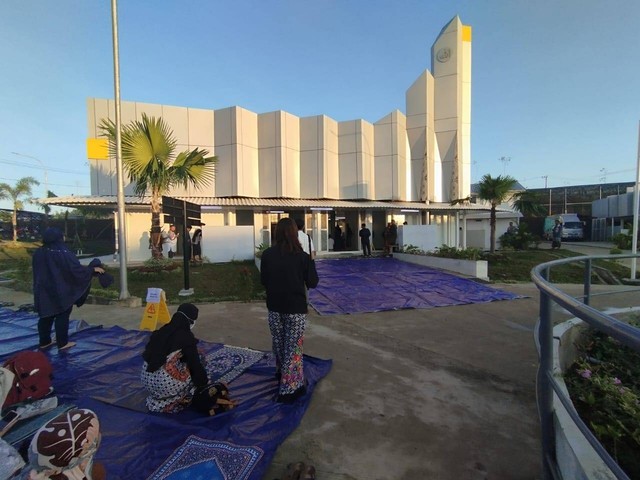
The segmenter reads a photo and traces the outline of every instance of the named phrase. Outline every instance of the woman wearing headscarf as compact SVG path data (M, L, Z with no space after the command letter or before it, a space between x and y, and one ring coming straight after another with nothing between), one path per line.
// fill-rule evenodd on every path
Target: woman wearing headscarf
M303 358L303 344L307 310L306 288L315 288L319 282L314 263L308 254L304 252L298 240L298 231L295 222L289 218L282 218L278 223L276 229L275 244L263 252L261 263L261 282L266 288L269 325L272 337L272 346L276 361L276 375L279 379L279 389L278 402L289 403L306 393L306 383L304 379Z
M99 420L93 410L74 408L55 417L42 426L36 433L31 441L28 453L29 463L20 478L31 480L72 480L87 479L100 480L106 478L106 471L102 464L94 464L94 457L98 449L101 437Z
M198 317L198 308L189 302L180 305L177 311L172 317L171 321L152 334L143 354L144 362L141 375L142 384L149 392L146 402L148 409L153 412L177 413L191 404L196 389L206 387L208 383L207 373L202 363L197 347L198 341L191 330L195 324Z
M69 250L64 241L64 235L60 229L52 227L45 230L43 234L43 245L35 251L32 259L33 277L34 307L39 316L38 328L39 336L39 345L41 349L52 347L51 329L54 324L58 349L62 350L72 347L76 342L68 342L68 334L69 318L74 304L78 306L82 305L86 299L90 289L92 276L96 274L103 275L105 271L98 260L94 260L90 265L86 266L81 264L73 252Z

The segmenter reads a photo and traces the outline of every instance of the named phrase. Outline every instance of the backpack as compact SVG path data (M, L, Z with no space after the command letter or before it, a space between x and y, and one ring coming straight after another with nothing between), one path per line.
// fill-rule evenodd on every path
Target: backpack
M17 403L39 399L44 397L53 391L52 385L53 369L51 363L44 353L37 351L23 351L14 355L5 362L4 367L11 371L15 376L12 386L7 395L3 408L13 405Z

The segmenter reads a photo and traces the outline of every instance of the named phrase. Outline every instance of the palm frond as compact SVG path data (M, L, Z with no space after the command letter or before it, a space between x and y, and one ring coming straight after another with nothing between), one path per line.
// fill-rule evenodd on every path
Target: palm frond
M171 168L174 180L176 184L180 184L186 188L190 185L197 186L207 186L212 182L215 177L214 165L218 162L215 156L207 157L209 151L197 148L190 151L185 151L178 154Z

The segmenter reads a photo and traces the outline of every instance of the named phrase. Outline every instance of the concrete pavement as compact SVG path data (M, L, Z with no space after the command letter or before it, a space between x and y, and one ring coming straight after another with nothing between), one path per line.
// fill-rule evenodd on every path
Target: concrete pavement
M320 316L314 313L309 314L305 343L305 354L334 360L333 369L317 386L309 409L300 425L279 448L265 479L281 478L288 462L302 461L316 465L318 479L331 480L365 479L396 480L435 479L536 479L541 477L538 416L535 401L535 379L537 359L532 332L538 315L538 293L532 284L493 285L528 297L516 300L421 310L408 310L352 315ZM193 333L205 340L269 351L271 344L264 303L228 303L200 304L200 319ZM119 306L86 305L73 311L72 318L81 318L92 324L138 328L144 309ZM636 295L624 294L593 298L595 307L636 305ZM0 287L0 301L31 302L30 295ZM579 296L582 286L572 285L563 288ZM554 317L558 322L568 316L556 307ZM594 286L593 293L619 287Z

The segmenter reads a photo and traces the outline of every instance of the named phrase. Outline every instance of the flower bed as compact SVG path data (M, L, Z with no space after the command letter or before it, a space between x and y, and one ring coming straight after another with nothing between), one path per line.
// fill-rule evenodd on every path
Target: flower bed
M637 455L640 445L640 408L638 383L635 379L640 369L640 355L623 346L604 334L591 330L584 322L575 319L554 327L556 349L554 361L555 374L565 377L558 379L581 417L610 454L632 478L640 478L640 462ZM616 478L600 458L575 425L558 399L554 397L554 414L556 418L556 453L563 478Z

